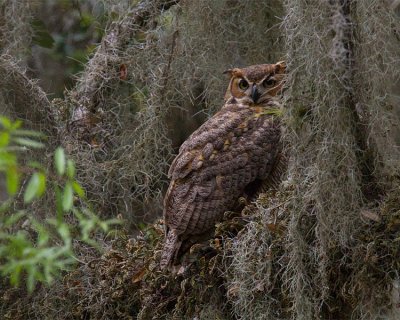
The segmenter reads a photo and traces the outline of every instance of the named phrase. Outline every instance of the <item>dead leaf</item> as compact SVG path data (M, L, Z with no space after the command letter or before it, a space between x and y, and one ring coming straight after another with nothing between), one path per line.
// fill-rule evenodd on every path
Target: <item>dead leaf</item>
M361 215L366 218L368 219L376 222L380 222L381 221L381 217L375 212L370 210L364 209L361 210Z
M146 273L146 267L144 267L137 272L135 274L132 278L132 283L136 283L141 281Z

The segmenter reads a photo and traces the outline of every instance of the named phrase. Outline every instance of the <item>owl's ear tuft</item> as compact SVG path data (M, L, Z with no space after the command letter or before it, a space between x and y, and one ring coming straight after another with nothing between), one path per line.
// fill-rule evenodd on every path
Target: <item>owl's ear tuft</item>
M227 74L231 75L233 70L234 69L228 69L224 71L223 70L223 74Z
M223 74L226 74L230 77L232 77L233 73L233 70L235 69L228 69L224 71Z
M284 73L286 68L286 62L284 61L280 61L275 64L275 73L277 74Z
M232 68L232 69L225 70L223 73L224 74L226 74L230 76L231 77L235 75L237 75L237 73L238 73L240 69L236 68Z

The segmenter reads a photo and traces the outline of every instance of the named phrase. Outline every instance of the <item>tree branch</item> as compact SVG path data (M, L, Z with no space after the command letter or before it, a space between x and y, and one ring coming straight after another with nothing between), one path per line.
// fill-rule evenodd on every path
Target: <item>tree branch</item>
M0 55L0 84L1 92L4 96L5 100L11 104L17 116L30 121L34 124L43 126L45 123L45 127L40 129L48 131L52 131L55 130L56 124L54 119L50 101L48 99L46 94L36 82L28 77L25 72L10 55Z
M119 20L112 23L93 57L89 61L75 88L70 92L69 97L74 107L69 125L70 128L78 129L79 132L85 131L89 131L95 123L95 113L105 91L111 87L114 82L119 81L119 77L118 68L121 64L120 57L124 52L126 48L139 30L146 28L151 17L167 10L180 1L178 0L143 0L133 10L129 12Z

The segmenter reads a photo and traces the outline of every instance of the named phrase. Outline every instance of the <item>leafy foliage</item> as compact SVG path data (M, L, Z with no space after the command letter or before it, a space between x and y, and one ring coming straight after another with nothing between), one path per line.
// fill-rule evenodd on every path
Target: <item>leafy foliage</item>
M56 276L63 270L70 269L75 262L72 244L75 237L90 245L98 247L96 241L92 239L94 232L99 229L106 232L119 221L115 219L102 221L93 213L85 199L85 191L75 179L75 165L73 161L67 158L62 148L57 148L54 154L54 166L57 172L54 177L40 162L30 162L26 165L19 162L19 154L33 148L43 148L44 144L40 140L44 136L37 132L21 129L22 122L18 120L14 122L5 117L0 117L0 171L5 177L8 199L0 206L0 271L2 276L9 277L10 284L17 286L26 278L26 285L29 292L33 291L37 282L51 283ZM49 197L53 196L55 200L48 203L55 203L55 208L49 208L50 213L56 213L55 217L48 218L44 221L37 220L29 210L29 206L46 195ZM77 223L77 228L72 224L67 223L64 216L72 212L72 217ZM20 201L19 196L21 192L25 206L21 209L13 209ZM21 187L25 175L31 175L25 187ZM53 188L47 188L48 180Z

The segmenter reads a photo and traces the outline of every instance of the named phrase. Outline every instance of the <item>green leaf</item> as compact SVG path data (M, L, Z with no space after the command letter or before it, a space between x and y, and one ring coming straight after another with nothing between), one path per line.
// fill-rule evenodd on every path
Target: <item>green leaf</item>
M47 264L45 264L44 267L44 281L48 283L51 283L53 280L52 274L52 270L54 267L54 266Z
M10 129L12 125L11 121L7 117L1 116L0 116L0 123L4 129Z
M45 48L52 48L54 44L54 40L53 38L48 31L43 21L38 19L34 19L31 24L34 32L33 39L33 43Z
M12 123L10 128L13 132L13 135L17 129L18 131L18 128L20 128L22 124L22 121L17 119L16 121Z
M70 244L71 240L70 231L68 226L66 223L62 223L57 226L57 230L60 236L63 240L64 242L67 246Z
M34 161L30 161L26 164L30 167L34 169L38 169L39 170L44 171L44 167L40 162Z
M43 148L44 146L44 144L42 143L31 139L19 137L15 137L17 138L13 138L13 142L14 141L19 144L23 146L35 148Z
M29 130L21 129L17 129L13 131L13 135L24 136L34 137L39 138L45 138L46 136L42 133L38 131Z
M25 216L25 212L24 211L20 211L18 212L13 214L8 217L4 222L4 227L7 228L12 226L24 216Z
M59 187L56 185L55 187L56 203L57 221L61 221L63 217L63 210L62 197L62 193Z
M55 164L56 170L59 176L63 176L65 172L65 161L66 163L64 150L62 147L58 147L55 152L54 157Z
M73 179L75 175L75 166L73 161L69 159L68 158L67 165L67 176L71 179Z
M82 188L78 182L74 181L73 180L72 185L73 189L76 194L82 199L85 198L85 192L83 188Z
M98 224L101 229L103 232L107 232L109 227L108 223L104 221L100 221Z
M40 185L41 183L41 179L38 172L35 172L31 177L24 193L24 202L27 203L31 202L38 194L41 187Z
M80 25L84 28L86 28L90 27L93 23L94 19L93 15L86 13L82 12L81 17Z
M5 214L3 213L9 212L9 209L11 206L15 201L15 199L11 197L7 199L6 199L0 203L0 215ZM2 231L0 227L0 239L1 237ZM0 252L2 248L0 245Z
M27 278L27 288L29 293L32 293L35 287L36 281L37 267L34 265L28 265L27 268L28 277Z
M123 223L124 222L120 219L115 218L111 219L105 220L105 224L106 222L108 226L115 225L119 225Z
M18 264L14 264L16 265L10 267L10 281L11 285L16 286L20 285L19 284L21 271L22 271L22 265Z
M8 132L0 132L0 148L3 147L7 146L9 144L10 136Z
M8 152L0 151L0 170L4 170L7 169L8 171L8 167L11 166L16 165L17 161L16 155L11 152ZM6 168L3 168L4 167Z
M7 191L9 195L15 195L17 192L19 188L19 174L16 166L15 165L11 165L6 172L6 183Z
M35 220L31 220L32 224L37 233L37 245L38 247L42 247L48 243L50 237L49 232L44 226Z
M39 185L37 194L35 194L39 197L42 196L46 189L46 177L44 173L40 172L38 173L39 181Z
M73 188L71 183L69 182L67 182L64 189L62 197L62 207L64 211L68 211L72 208L73 202Z

